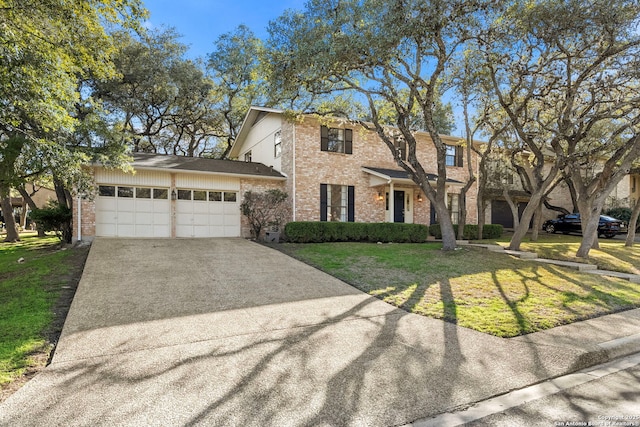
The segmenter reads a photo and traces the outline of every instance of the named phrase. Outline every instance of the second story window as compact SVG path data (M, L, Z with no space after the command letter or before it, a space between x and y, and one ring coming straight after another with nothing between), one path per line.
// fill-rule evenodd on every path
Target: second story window
M329 128L325 126L321 126L321 151L335 152L338 153L352 154L352 130L350 129Z
M452 166L463 167L463 151L461 146L456 146L446 145L446 166Z
M249 151L244 155L244 161L247 162L251 162L252 160L252 153L253 152Z
M407 156L407 144L404 138L402 137L396 137L394 140L394 144L395 148L398 153L401 160L405 160L406 162Z
M279 131L275 133L274 138L274 158L277 158L281 156L282 149L282 145L281 132Z

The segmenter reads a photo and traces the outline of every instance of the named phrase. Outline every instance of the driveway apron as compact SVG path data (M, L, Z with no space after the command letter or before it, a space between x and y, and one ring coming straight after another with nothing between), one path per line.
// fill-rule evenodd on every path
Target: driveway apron
M165 426L171 425L270 426L337 425L370 426L399 425L580 368L591 349L519 339L501 339L399 310L311 267L269 248L241 239L95 239L86 266L51 365L0 406L0 426L72 425Z

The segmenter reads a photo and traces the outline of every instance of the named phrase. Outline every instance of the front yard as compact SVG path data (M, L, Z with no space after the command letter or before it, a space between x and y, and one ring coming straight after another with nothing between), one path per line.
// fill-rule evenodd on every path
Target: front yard
M22 235L22 242L14 243L0 243L0 402L32 374L44 366L59 335L89 248L77 248L62 250L56 237L40 239L32 235Z
M441 319L472 329L502 337L511 337L619 311L640 307L640 286L623 280L581 273L556 266L520 260L507 255L467 246L452 252L441 252L439 243L406 244L323 243L319 244L280 244L277 248L305 262L315 266L369 294L410 312ZM617 242L605 252L601 259L607 259L613 253L620 253L625 256L620 262L624 269L637 269L640 247L622 249L624 242ZM553 247L553 242L548 242L546 252L569 253L572 243L560 243L566 247ZM526 244L522 250L541 251Z

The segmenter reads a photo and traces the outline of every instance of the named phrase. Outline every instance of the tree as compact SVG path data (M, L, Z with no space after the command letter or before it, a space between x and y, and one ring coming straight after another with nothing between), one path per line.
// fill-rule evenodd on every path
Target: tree
M576 256L586 257L597 236L598 217L608 194L629 170L631 163L640 155L640 139L637 128L640 121L638 72L640 37L635 31L638 17L636 1L599 1L586 4L576 1L547 0L512 4L506 13L495 19L491 30L480 40L479 47L485 54L484 66L488 72L495 96L485 101L499 106L518 142L516 150L530 159L531 170L521 170L528 181L531 197L510 244L510 249L518 249L534 213L539 210L547 192L563 177L568 177L575 188L583 226L583 240ZM589 179L584 178L584 159L593 161L595 153L606 156L602 168Z
M368 108L372 124L361 122L363 126L374 130L391 151L396 161L422 190L435 208L442 229L443 249L452 250L457 244L446 202L446 146L440 137L435 118L435 106L440 97L441 81L453 56L458 52L460 46L483 20L479 17L491 2L479 1L410 0L406 1L354 0L335 2L312 0L306 4L305 12L287 12L269 26L268 56L274 78L282 88L303 87L306 91L316 94L356 92ZM437 179L435 188L431 186L427 173L417 156L414 111L419 113L420 122L430 135L437 154ZM407 142L407 160L402 160L393 142L399 136ZM394 117L394 127L388 126L387 117ZM393 115L380 107L392 106Z
M69 151L66 136L73 133L77 121L73 115L74 105L80 98L77 83L79 78L91 75L103 78L115 73L111 58L114 45L106 27L137 28L139 21L146 14L139 0L91 0L84 2L45 2L33 0L6 0L0 9L0 85L0 143L2 159L2 177L0 181L0 197L5 200L9 186L18 186L26 179L49 170L68 170L80 167L73 152ZM15 240L16 236L11 229L6 239Z
M117 39L119 48L114 60L118 74L111 79L96 79L89 84L93 97L99 99L114 117L118 118L126 140L134 152L156 152L194 156L217 156L217 138L223 135L222 116L214 107L217 102L214 83L205 74L203 64L198 60L185 59L187 47L178 41L179 36L172 28L159 31L148 31L137 36L126 33L117 33Z
M240 206L241 213L246 216L251 228L252 237L256 239L260 239L262 235L262 230L269 226L278 228L283 224L286 207L284 203L288 197L287 193L276 189L271 189L263 193L249 191L245 192L243 200Z

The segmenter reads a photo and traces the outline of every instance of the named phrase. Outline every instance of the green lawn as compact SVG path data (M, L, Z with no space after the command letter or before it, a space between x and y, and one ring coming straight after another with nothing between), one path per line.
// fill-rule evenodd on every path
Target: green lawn
M585 274L555 266L520 260L507 255L469 247L449 252L442 251L440 243L406 244L323 243L319 244L283 244L276 247L349 283L367 293L410 312L441 319L483 332L503 337L511 337L640 306L640 286L623 280Z
M549 234L541 232L537 242L531 242L526 237L521 246L521 250L535 252L542 258L554 259L577 262L588 262L597 265L600 269L640 274L640 244L635 244L632 248L625 247L624 240L599 239L600 249L592 249L589 254L589 260L574 257L580 245L581 236L554 234ZM490 241L483 241L483 243L497 243L507 247L509 243L509 235L501 239Z
M72 251L57 250L59 241L55 236L42 239L31 236L22 238L23 242L14 243L0 243L0 386L7 384L23 374L34 363L32 355L50 351L50 345L45 338L45 332L53 318L52 308L56 301L60 287L67 284L63 276L68 273L70 267L65 261ZM21 258L25 258L23 263L17 262Z

